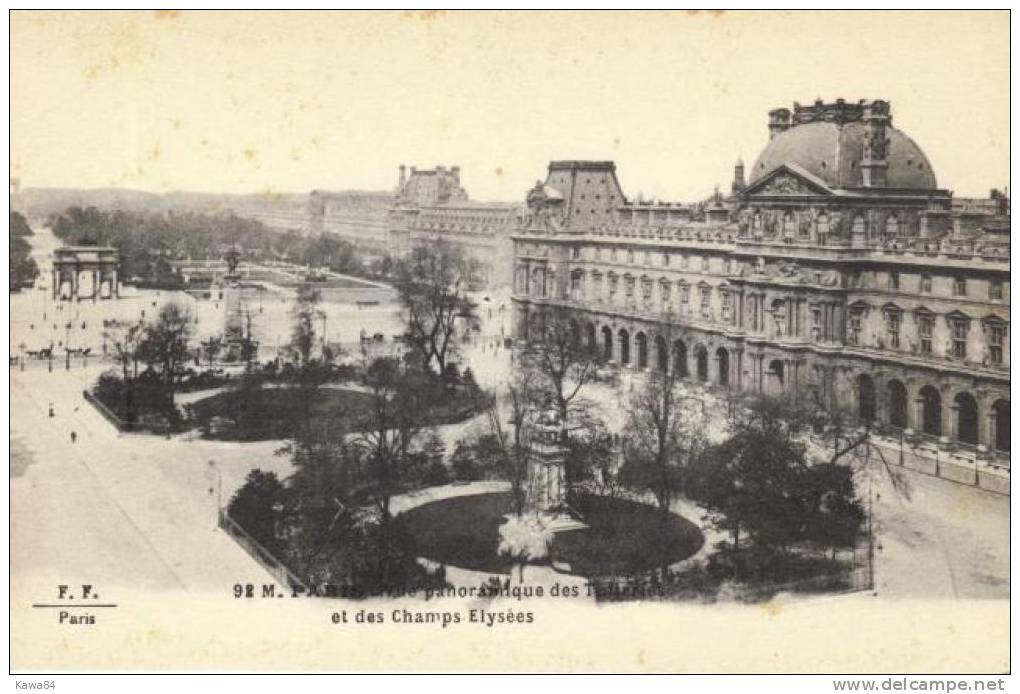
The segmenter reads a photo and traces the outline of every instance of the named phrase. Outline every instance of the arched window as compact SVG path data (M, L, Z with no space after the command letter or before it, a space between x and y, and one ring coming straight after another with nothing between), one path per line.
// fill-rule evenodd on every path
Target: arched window
M612 331L608 326L604 326L601 331L602 332L603 348L603 358L606 362L613 358L613 335Z
M708 358L707 350L703 345L699 345L695 351L697 371L697 377L699 381L707 382L709 377Z
M922 409L922 430L924 433L936 436L940 436L942 431L941 418L941 397L937 390L931 386L926 386L921 389L920 394Z
M681 340L676 340L673 345L674 374L680 378L685 378L689 376L687 357L687 349L685 343Z
M860 374L857 379L858 401L858 417L862 423L870 423L875 419L876 403L874 385L872 378L866 374Z
M729 356L728 352L725 348L719 347L716 354L718 365L718 381L721 386L728 387L729 383Z
M907 394L906 389L902 382L894 379L889 381L887 386L889 410L889 425L902 429L907 428Z
M630 361L630 339L629 332L625 329L620 329L618 333L619 349L619 361L621 365L629 365Z
M993 443L996 450L1006 452L1010 452L1010 402L1007 400L997 400L992 407L994 431Z
M635 339L637 350L637 367L640 369L645 369L648 365L648 344L647 337L643 331L636 334Z
M863 215L858 214L853 218L852 227L852 233L855 235L864 235L866 232L866 223Z
M766 392L771 395L780 395L784 390L785 372L783 362L779 359L770 361L766 375Z
M978 410L976 400L968 393L964 392L956 395L954 402L956 411L957 433L957 439L961 442L976 445L978 441Z

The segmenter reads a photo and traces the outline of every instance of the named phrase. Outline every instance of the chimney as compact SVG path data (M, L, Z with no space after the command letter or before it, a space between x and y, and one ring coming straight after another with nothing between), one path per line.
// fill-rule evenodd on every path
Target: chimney
M779 108L769 111L769 118L768 127L770 140L779 133L784 131L791 127L791 113L789 109L783 108Z
M746 186L744 172L744 164L741 157L738 159L734 167L734 176L731 188L731 193L735 195L743 191Z
M886 158L887 142L886 128L891 122L889 103L878 100L864 102L862 117L865 127L865 139L861 163L862 181L864 187L885 187L887 183L888 162Z
M451 169L451 174L456 184L459 185L460 183L460 166L452 166Z
M399 188L402 189L404 188L406 181L406 167L404 164L400 164L399 169Z

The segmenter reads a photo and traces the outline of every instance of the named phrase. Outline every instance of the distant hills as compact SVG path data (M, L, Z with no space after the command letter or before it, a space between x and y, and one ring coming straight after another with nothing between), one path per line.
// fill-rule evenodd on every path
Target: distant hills
M177 191L161 194L123 188L77 189L64 188L26 188L19 191L12 201L12 206L30 218L42 218L55 213L60 213L72 206L86 207L93 206L107 211L118 210L133 212L153 212L168 211L214 213L231 212L239 216L251 216L258 217L265 214L279 214L285 211L303 215L307 209L309 195L302 193L276 193L224 194Z

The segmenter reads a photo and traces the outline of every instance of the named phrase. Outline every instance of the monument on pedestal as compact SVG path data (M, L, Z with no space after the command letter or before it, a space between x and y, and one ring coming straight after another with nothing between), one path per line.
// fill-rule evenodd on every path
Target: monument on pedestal
M585 526L571 515L568 503L568 480L566 470L566 461L569 450L564 441L564 429L555 410L550 409L542 413L535 425L535 431L528 458L528 479L526 501L527 509L541 517L544 525L554 532Z
M252 339L252 330L253 316L245 296L246 289L240 282L240 274L236 271L241 257L235 246L226 254L227 272L223 278L223 295L225 316L224 331L224 343L226 350L226 357L228 361L248 360L257 354L258 342Z

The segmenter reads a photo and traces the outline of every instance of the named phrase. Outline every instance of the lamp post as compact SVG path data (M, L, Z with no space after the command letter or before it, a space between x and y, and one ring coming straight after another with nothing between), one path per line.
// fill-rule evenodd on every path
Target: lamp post
M215 460L208 460L207 476L211 484L213 476L215 476L216 486L215 490L216 494L216 524L214 531L220 527L220 516L222 512L222 474ZM212 494L213 490L211 486L208 493Z
M70 370L70 349L69 338L71 330L71 322L69 319L65 326L65 339L64 343L65 355L65 366L66 370Z

